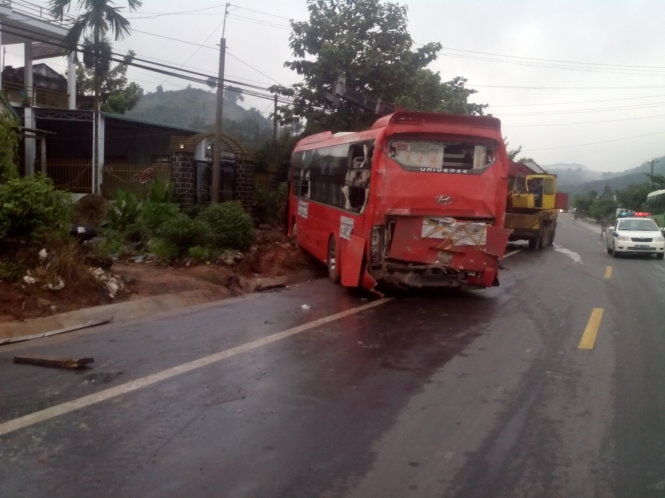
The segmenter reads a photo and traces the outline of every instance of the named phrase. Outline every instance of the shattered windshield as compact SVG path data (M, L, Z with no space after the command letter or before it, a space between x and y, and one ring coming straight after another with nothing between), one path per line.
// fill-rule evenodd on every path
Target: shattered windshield
M400 138L389 141L387 152L389 156L405 169L415 171L432 171L451 172L467 170L483 170L493 163L495 158L495 148L490 144L483 144L467 141L452 141Z

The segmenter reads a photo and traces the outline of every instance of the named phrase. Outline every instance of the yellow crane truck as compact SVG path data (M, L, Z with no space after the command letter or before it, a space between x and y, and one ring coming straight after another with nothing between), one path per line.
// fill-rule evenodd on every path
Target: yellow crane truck
M507 202L504 224L504 228L511 229L510 241L527 240L530 249L540 249L552 245L555 237L557 218L560 208L557 204L557 179L555 175L549 174L532 161L515 163L511 161L509 169L509 176Z

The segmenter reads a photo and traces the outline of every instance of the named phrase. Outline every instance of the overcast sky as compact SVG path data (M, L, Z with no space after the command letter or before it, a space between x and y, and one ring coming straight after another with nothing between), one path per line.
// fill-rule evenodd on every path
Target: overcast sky
M554 2L527 0L405 0L396 2L408 6L409 32L417 45L438 41L444 46L437 60L429 66L446 82L459 75L467 79L467 87L477 91L470 101L489 105L486 111L501 119L503 132L510 150L522 146L520 157L528 157L545 166L557 163L577 163L597 171L622 171L665 155L665 27L665 2L658 0L561 0ZM283 67L284 61L293 60L288 44L290 32L289 19L308 20L306 0L236 0L229 5L225 23L225 3L212 0L144 0L141 10L125 16L131 20L133 32L129 38L113 45L117 53L133 49L139 57L215 76L218 70L219 44L223 28L227 46L225 78L264 88L276 83L290 85L298 81L295 73ZM150 93L160 84L167 90L191 86L208 90L207 86L132 68L128 76ZM244 104L267 114L273 109L271 100L247 98ZM6 60L10 63L18 48L8 46ZM64 71L64 62L46 61L57 70ZM35 4L47 6L49 0L33 0ZM126 0L116 0L116 5L126 7Z

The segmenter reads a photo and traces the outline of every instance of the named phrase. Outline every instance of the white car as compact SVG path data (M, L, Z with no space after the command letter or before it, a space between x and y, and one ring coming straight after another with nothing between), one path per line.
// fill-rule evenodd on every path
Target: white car
M637 254L650 255L655 254L657 259L663 259L665 252L665 238L660 229L653 219L641 217L627 217L617 219L615 226L608 229L608 234L606 238L607 244L607 253L616 257L622 254Z

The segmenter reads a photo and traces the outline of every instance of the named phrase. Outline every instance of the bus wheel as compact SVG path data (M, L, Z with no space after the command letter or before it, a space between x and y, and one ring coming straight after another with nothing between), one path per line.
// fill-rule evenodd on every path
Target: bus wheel
M334 235L329 238L327 256L327 261L328 275L330 280L336 283L340 281L340 277L338 255L336 239Z

